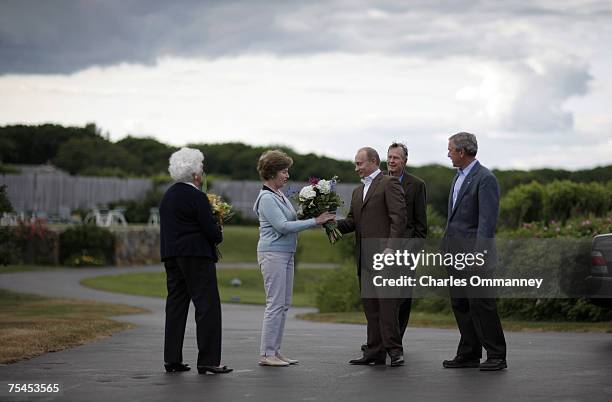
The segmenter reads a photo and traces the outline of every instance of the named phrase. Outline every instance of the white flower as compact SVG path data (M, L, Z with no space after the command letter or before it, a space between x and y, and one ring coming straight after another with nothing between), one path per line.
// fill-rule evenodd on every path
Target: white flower
M316 186L322 194L329 194L329 193L331 190L331 182L326 180L320 179Z
M303 201L315 198L316 197L316 193L314 189L311 185L309 185L302 188L299 193L299 198L302 202Z

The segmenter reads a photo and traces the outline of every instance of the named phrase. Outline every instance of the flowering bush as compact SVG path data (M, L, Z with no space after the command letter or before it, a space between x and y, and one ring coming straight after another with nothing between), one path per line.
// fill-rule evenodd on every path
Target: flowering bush
M552 220L548 222L543 222L523 223L520 228L513 230L501 230L498 237L525 238L544 238L567 237L582 238L595 236L599 234L608 233L612 233L612 215L607 217L579 217L568 220L564 225L558 221Z
M58 234L48 229L42 220L38 219L33 222L28 222L20 221L18 225L12 228L11 233L12 240L16 248L17 259L19 263L51 265L57 264Z

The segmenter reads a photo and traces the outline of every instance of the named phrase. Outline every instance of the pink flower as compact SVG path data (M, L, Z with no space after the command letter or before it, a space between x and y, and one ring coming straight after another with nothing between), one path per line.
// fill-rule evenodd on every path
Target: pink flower
M309 178L309 184L313 186L316 186L318 183L320 179L316 177L313 176Z

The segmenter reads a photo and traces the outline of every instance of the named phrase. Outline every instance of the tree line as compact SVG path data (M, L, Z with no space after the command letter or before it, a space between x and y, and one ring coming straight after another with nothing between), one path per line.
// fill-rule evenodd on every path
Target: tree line
M41 164L50 163L72 174L95 176L140 177L167 176L168 157L178 148L163 143L153 138L143 138L130 136L115 142L110 141L94 123L79 127L68 127L53 124L33 125L12 125L0 127L0 173L3 164ZM301 154L286 146L253 146L237 142L208 144L204 143L187 144L201 150L205 156L205 169L208 174L220 178L239 180L259 180L255 165L261 153L270 148L280 148L295 159L291 171L292 181L306 181L310 176L327 177L338 175L343 182L359 182L352 161L339 160L310 153ZM612 180L612 165L602 167L573 171L558 169L512 170L495 170L503 197L516 186L527 185L535 181L543 185L559 181L578 183L599 183L605 185ZM456 171L448 166L434 165L409 167L409 171L424 180L427 185L428 203L441 215L445 217L450 183ZM524 213L518 212L519 216L546 216L532 211ZM513 205L521 205L522 198L515 195Z

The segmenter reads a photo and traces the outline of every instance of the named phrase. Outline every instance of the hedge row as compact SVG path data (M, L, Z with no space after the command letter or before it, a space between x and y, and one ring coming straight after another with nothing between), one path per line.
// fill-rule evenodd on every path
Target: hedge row
M500 225L513 228L519 227L522 223L558 221L563 223L572 218L589 215L599 217L604 215L612 210L612 181L606 184L594 183L578 183L565 180L566 181L556 181L543 185L534 181L528 184L518 186L509 191L507 195L502 198L500 208Z

